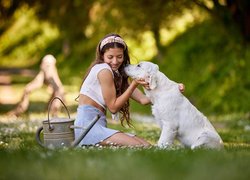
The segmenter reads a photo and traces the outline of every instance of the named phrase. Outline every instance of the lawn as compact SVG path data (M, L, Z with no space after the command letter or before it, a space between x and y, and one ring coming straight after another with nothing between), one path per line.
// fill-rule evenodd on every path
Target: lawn
M68 149L50 150L40 147L35 140L35 133L38 127L42 125L42 120L46 120L47 112L41 107L45 107L44 99L48 98L43 96L36 102L34 97L39 97L39 93L45 94L43 92L38 92L30 97L32 101L29 111L25 114L18 118L8 117L3 113L13 105L1 106L0 123L0 179L64 179L130 179L156 180L161 179L183 179L188 180L199 179L235 179L239 180L250 179L250 127L249 114L235 113L224 115L212 115L208 116L211 121L214 125L225 143L225 149L220 151L208 150L200 149L195 151L178 147L170 149L159 149L154 146L147 149L137 148L95 147ZM155 144L159 136L160 131L157 125L151 122L142 122L138 119L134 119L134 128L121 127L120 123L109 120L109 126L123 131L135 133L140 136ZM75 115L76 103L72 100L75 95L71 93L66 96L68 100L67 102L73 118Z

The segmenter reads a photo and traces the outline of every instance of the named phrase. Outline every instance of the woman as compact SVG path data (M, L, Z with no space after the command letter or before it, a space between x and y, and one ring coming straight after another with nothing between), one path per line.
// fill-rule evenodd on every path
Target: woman
M121 123L124 124L124 120L130 126L129 111L129 98L131 98L143 105L150 104L150 100L136 87L140 84L146 87L148 84L143 80L132 80L131 84L128 81L128 77L124 71L124 67L128 64L130 64L130 58L128 52L128 48L124 40L117 34L107 34L99 43L96 50L96 58L90 67L84 79L80 90L79 101L75 123L76 126L86 127L98 113L101 117L79 144L80 145L107 145L130 146L141 146L145 147L150 146L150 143L139 137L112 129L107 128L106 111L107 109L114 114L118 112L121 114ZM81 133L81 129L75 129L75 138L79 137Z

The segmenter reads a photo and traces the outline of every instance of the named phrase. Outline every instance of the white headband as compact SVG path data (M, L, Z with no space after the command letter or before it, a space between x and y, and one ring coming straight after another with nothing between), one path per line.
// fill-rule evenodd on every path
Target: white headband
M101 44L100 45L100 51L106 44L111 43L116 43L114 42L122 44L125 48L125 50L127 46L126 45L126 44L123 39L117 36L110 36L102 40Z

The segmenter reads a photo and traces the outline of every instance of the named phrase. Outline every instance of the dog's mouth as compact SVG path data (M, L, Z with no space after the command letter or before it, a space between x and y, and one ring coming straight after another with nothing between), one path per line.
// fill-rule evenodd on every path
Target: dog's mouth
M138 71L130 70L130 69L125 67L125 69L124 69L127 76L128 76L133 79L145 79L145 77L138 75Z

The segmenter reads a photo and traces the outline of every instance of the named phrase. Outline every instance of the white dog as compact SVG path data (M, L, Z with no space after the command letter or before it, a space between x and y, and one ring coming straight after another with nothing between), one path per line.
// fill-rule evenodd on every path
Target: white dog
M145 94L149 97L152 103L152 112L156 120L160 123L162 131L160 137L158 141L158 146L163 148L173 145L175 139L179 140L181 144L192 149L200 147L219 149L223 148L223 143L221 138L207 118L191 104L189 100L180 92L178 83L172 81L167 78L163 73L159 71L159 66L150 62L142 62L136 65L129 65L125 67L125 71L127 75L134 79L142 78L149 83L149 89L144 89Z

